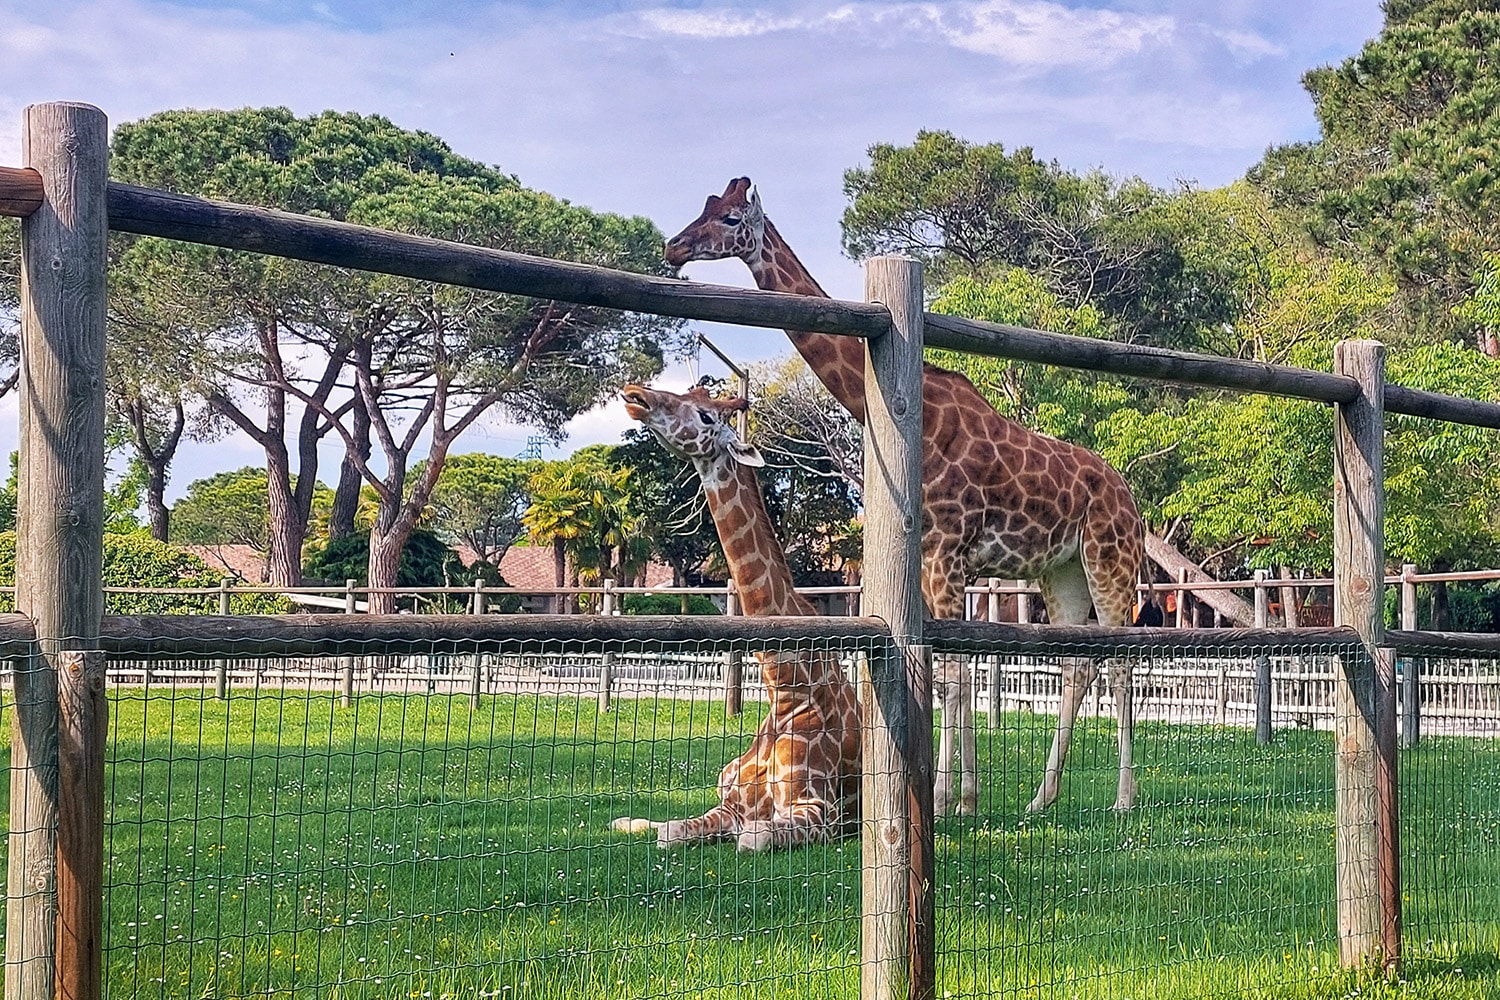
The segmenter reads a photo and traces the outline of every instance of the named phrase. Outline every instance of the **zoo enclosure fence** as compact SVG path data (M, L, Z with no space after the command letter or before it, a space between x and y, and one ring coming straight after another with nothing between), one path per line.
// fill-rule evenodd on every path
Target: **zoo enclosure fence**
M938 941L934 917L935 833L931 808L930 651L950 625L921 622L914 511L919 503L920 365L922 344L1128 375L1315 399L1336 405L1335 622L1343 627L1335 679L1332 890L1339 960L1348 965L1397 962L1401 946L1395 666L1379 612L1383 574L1381 420L1385 410L1500 427L1500 406L1387 385L1383 376L1383 349L1367 341L1340 344L1333 374L1092 341L923 313L919 267L887 257L869 262L869 304L679 283L151 191L107 182L105 116L83 105L49 104L27 108L25 169L0 168L0 210L23 217L22 435L18 602L26 619L9 623L27 667L15 673L6 995L98 997L101 990L106 721L104 650L125 631L158 656L179 627L212 656L246 619L129 619L101 616L102 367L105 237L110 228L491 290L701 319L861 336L868 344L866 612L882 621L889 652L865 660L865 772L858 969L862 995L931 997L936 989ZM385 623L372 616L358 623L369 641L385 626L388 642L453 641L465 624L452 618ZM1076 640L1102 652L1142 639L1082 629ZM318 626L304 618L263 621L273 631ZM1296 631L1249 637L1270 644L1298 640ZM1066 642L1055 628L1043 642ZM1440 645L1453 637L1416 637Z

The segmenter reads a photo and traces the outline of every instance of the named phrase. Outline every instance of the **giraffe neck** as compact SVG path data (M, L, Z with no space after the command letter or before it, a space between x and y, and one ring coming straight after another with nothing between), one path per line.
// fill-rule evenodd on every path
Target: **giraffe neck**
M705 490L705 494L745 615L813 615L817 612L810 603L795 592L783 545L774 532L754 470L737 462L700 463L698 471Z
M812 370L839 402L860 422L864 420L864 346L860 338L787 330L791 341ZM760 289L828 298L826 294L798 259L768 218L765 224L760 256L748 262L753 275Z

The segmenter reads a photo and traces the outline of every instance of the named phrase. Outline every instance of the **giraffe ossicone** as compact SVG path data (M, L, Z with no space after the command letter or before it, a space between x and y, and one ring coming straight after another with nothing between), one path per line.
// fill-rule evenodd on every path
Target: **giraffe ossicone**
M852 833L859 820L860 760L860 717L854 690L835 654L825 650L793 649L757 653L770 707L746 751L723 768L718 779L719 805L697 818L661 821L624 817L612 821L612 830L629 833L656 832L659 847L733 838L740 850L757 851L821 841ZM784 548L775 534L754 469L765 464L758 450L737 438L730 416L747 405L746 400L717 400L699 386L682 395L629 384L622 391L627 413L650 429L666 448L695 466L745 614L815 616L816 608L795 591Z
M1103 625L1129 625L1144 557L1144 526L1125 480L1098 455L1086 449L1032 431L1000 415L964 375L926 365L923 383L923 479L922 588L928 611L934 618L963 618L965 584L981 575L1036 580L1053 624L1083 624L1092 609ZM732 179L721 195L709 195L701 216L665 244L666 261L679 267L691 261L737 257L748 266L761 289L826 297L766 215L750 179ZM954 804L953 744L957 739L962 781L956 808L970 814L978 807L970 675L966 659L947 656L935 664L934 684L941 692L943 711L942 743L936 763L935 809L946 813ZM835 398L859 421L864 421L864 343L858 338L788 330L791 342ZM1038 811L1056 800L1078 712L1100 669L1093 658L1069 657L1063 660L1063 690L1057 726L1043 778L1027 810ZM1129 660L1117 659L1113 694L1117 711L1120 769L1115 809L1131 809L1136 795L1133 761L1133 697Z

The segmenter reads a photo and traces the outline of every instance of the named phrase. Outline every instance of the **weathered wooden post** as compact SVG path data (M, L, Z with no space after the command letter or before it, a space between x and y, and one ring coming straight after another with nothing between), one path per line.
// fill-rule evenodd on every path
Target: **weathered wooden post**
M1354 377L1362 387L1359 398L1336 407L1334 466L1334 624L1356 629L1364 647L1356 655L1343 657L1336 680L1335 740L1337 920L1342 964L1354 967L1377 959L1392 969L1400 959L1400 916L1395 734L1395 688L1391 656L1382 654L1384 561L1383 526L1384 345L1372 340L1352 340L1335 345L1335 372Z
M1401 674L1401 743L1409 747L1417 745L1420 738L1420 660L1416 657L1405 657ZM1407 563L1402 566L1400 601L1401 629L1408 631L1416 630L1418 622L1416 568L1414 564Z
M1272 665L1269 656L1262 653L1255 656L1255 711L1256 741L1258 745L1266 746L1272 742ZM1254 627L1258 629L1269 628L1269 596L1266 584L1266 570L1257 568L1254 573Z
M728 718L742 713L743 693L743 655L732 651L724 654L723 678L725 711Z
M611 707L614 663L616 654L607 651L601 658L600 672L597 695L597 711L602 714L609 711Z
M228 690L228 658L220 657L216 663L216 683L215 688L216 698L220 700L227 700ZM231 579L227 575L220 580L219 597L219 615L224 616L230 615L231 601Z
M933 904L931 649L922 643L923 608L919 580L923 309L921 264L903 257L876 257L866 263L866 298L891 310L892 331L866 342L865 494L864 573L866 613L883 619L891 629L893 647L869 659L869 676L861 678L863 717L863 879L861 997L866 1000L930 1000L935 990Z
M1003 701L1002 696L1002 671L1000 658L997 654L984 657L987 672L986 695L988 728L993 730L999 728ZM1001 609L1000 579L991 576L987 581L987 597L986 620L993 623L1000 621Z
M1177 586L1175 592L1176 613L1175 624L1178 628L1187 627L1188 622L1186 616L1187 593L1186 586L1188 575L1186 567L1180 567L1176 573Z
M341 657L341 703L343 707L351 707L353 700L354 688L355 658L351 653ZM344 613L350 615L357 613L357 579L346 578Z
M104 748L107 725L103 656L96 649L103 607L102 566L107 208L107 118L96 107L54 102L25 109L23 161L41 175L45 201L22 222L17 569L16 607L34 621L38 652L16 672L12 746L5 989L8 1000L100 997L101 986Z

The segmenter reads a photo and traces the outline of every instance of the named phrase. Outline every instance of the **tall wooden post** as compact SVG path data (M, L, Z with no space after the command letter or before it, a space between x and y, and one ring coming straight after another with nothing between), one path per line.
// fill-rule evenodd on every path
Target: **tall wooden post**
M226 700L228 695L228 658L221 657L216 660L216 672L215 695L218 700ZM220 580L219 603L219 614L226 617L230 614L231 602L231 580L229 576L225 576Z
M892 651L869 658L869 676L861 678L864 721L862 967L862 1000L930 1000L935 991L933 905L931 649L922 645L923 606L920 590L920 555L923 302L921 264L907 258L879 257L866 262L866 298L891 310L893 331L867 342L866 363L864 586L866 613L886 620L894 640Z
M353 704L354 693L355 657L351 654L345 654L341 659L341 679L340 686L342 707L349 707ZM357 613L357 579L346 578L344 613L351 615Z
M1255 697L1256 741L1258 745L1266 746L1272 742L1272 666L1269 656L1259 653L1255 658ZM1265 584L1266 572L1263 568L1254 571L1254 628L1263 629L1269 627L1269 595Z
M104 460L104 360L107 218L107 119L96 107L55 102L30 106L25 111L23 157L43 177L44 205L22 222L20 414L16 604L35 623L39 652L15 676L8 876L6 998L98 998L101 984L104 733L107 726L102 655L94 652L104 606L101 580Z
M1420 660L1416 657L1406 657L1401 674L1401 744L1410 747L1418 744L1420 737ZM1403 563L1400 602L1401 628L1408 631L1416 630L1418 619L1417 612L1416 565Z
M1335 350L1335 371L1355 378L1362 388L1360 398L1336 408L1334 486L1334 624L1355 628L1364 646L1358 655L1344 657L1336 682L1336 871L1338 927L1342 963L1350 967L1379 959L1390 969L1400 960L1400 916L1395 737L1395 689L1391 657L1382 654L1384 561L1383 524L1384 346L1373 340L1340 341Z
M725 711L727 717L737 716L742 713L743 693L743 656L738 652L731 651L724 654L723 678Z

